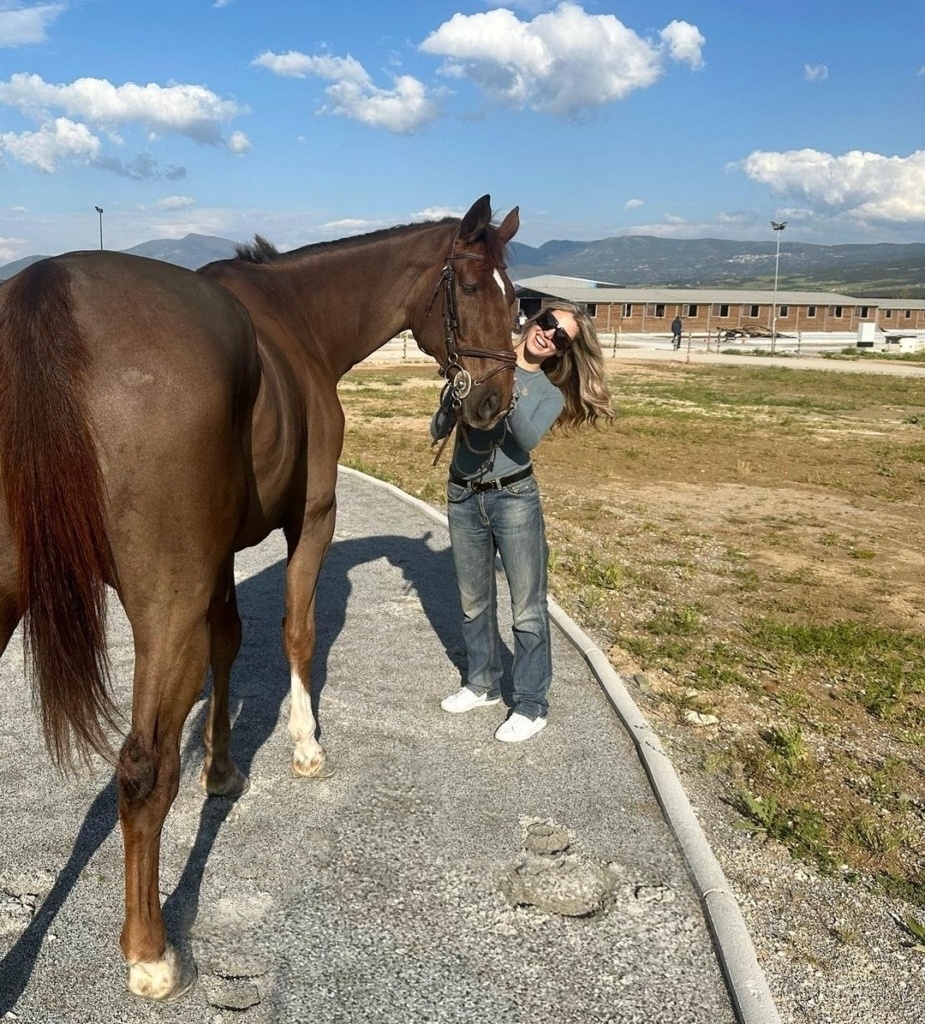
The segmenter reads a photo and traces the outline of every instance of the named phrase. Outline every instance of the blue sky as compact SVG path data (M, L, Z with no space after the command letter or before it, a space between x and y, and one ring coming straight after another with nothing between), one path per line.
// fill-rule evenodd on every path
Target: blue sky
M463 211L486 191L500 215L519 204L524 243L630 234L770 240L770 219L787 220L786 240L829 243L925 240L925 6L922 0L689 0L606 0L563 3L395 0L314 3L306 0L0 0L0 264L27 255L98 246L100 205L107 249L195 232L242 240L260 232L283 248Z

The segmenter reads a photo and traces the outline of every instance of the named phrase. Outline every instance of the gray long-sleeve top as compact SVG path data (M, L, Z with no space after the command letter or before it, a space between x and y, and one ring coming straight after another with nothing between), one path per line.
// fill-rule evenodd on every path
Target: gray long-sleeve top
M530 464L530 453L557 420L564 406L564 399L560 390L552 384L542 370L529 371L516 365L514 384L515 403L507 416L491 432L466 427L466 440L462 439L460 431L456 432L450 474L465 479L490 480L509 475ZM445 437L455 423L454 411L441 408L433 416L430 427L431 435L436 441Z

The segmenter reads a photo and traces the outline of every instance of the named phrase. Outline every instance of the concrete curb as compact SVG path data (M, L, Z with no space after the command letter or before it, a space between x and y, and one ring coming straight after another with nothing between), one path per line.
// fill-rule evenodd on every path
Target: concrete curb
M623 682L602 652L553 599L549 599L550 618L581 654L631 736L667 822L676 836L704 907L704 913L713 936L715 950L731 996L736 1014L741 1024L781 1024L781 1020L734 895L701 827L675 770L656 735L636 705ZM447 518L431 506L390 484L347 467L339 466L339 472L371 482L395 495L446 528Z
M550 599L550 617L583 656L631 735L665 817L676 836L703 902L705 915L714 938L714 946L731 995L736 1013L742 1024L781 1024L781 1020L734 895L701 827L675 770L656 735L636 705L621 679L602 652L554 601Z

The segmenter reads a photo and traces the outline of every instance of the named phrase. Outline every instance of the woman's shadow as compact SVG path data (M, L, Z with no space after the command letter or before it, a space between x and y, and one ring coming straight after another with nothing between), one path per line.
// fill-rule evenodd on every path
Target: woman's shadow
M345 625L351 592L350 573L355 568L382 558L401 569L407 588L417 593L426 616L453 664L464 674L460 628L461 615L450 549L433 550L429 533L421 538L389 535L343 540L332 545L319 578L317 609L317 642L313 665L313 708L319 720L319 700L326 684L330 651ZM244 630L242 647L232 675L231 698L233 723L231 752L240 771L250 775L255 756L277 727L283 702L289 691L289 670L282 651L281 623L284 604L285 565L281 560L237 586L238 602ZM117 789L113 776L95 798L84 819L67 862L58 873L53 886L20 938L0 961L0 1015L12 1010L28 983L49 928L89 861L117 825ZM197 917L204 869L220 830L233 805L228 799L203 799L197 835L179 881L163 907L167 932L187 964L192 960L190 930ZM191 714L182 756L185 764L202 760L201 733L210 685L208 680L202 698ZM113 888L112 899L118 899L121 891Z

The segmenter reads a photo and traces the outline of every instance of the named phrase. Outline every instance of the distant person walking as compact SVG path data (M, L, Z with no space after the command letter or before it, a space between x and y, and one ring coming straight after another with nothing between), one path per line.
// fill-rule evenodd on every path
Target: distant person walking
M671 324L673 350L679 350L681 346L681 339L683 328L683 323L680 316L676 316Z

